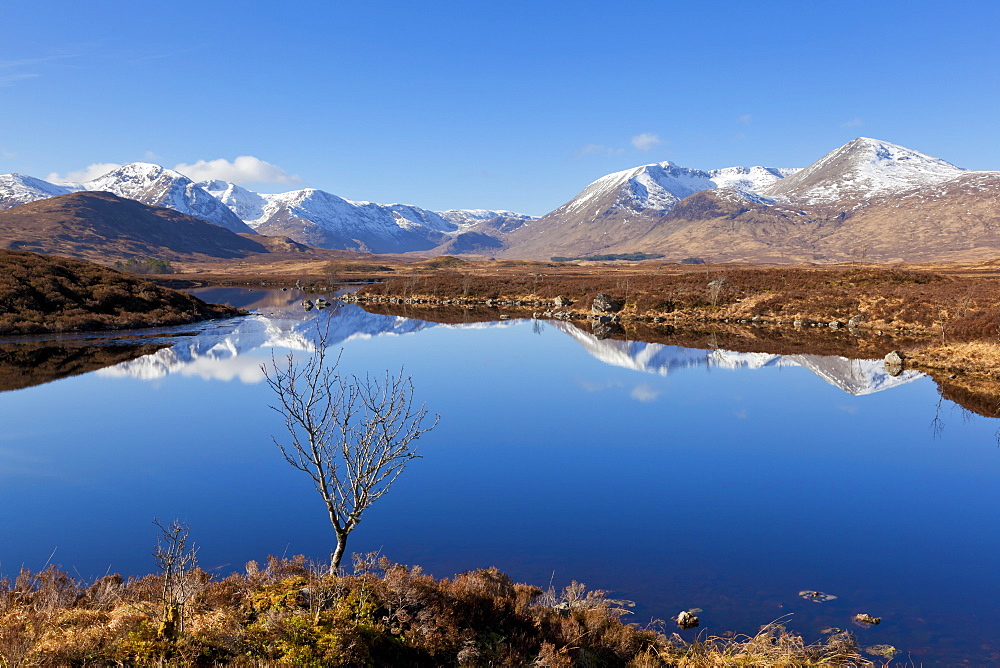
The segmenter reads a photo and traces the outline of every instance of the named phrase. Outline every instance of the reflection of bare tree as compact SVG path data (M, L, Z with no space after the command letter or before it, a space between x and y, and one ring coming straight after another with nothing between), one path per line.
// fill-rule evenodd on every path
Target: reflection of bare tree
M932 434L935 438L939 438L943 432L944 428L944 423L941 417L941 412L943 399L940 395L936 405L934 417L931 422L931 428Z

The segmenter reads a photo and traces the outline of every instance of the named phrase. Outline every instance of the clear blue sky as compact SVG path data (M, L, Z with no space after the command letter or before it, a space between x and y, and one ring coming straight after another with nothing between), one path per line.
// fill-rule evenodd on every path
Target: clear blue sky
M299 3L191 2L106 2L4 3L0 11L0 172L66 176L92 165L146 160L169 166L252 156L273 166L252 162L241 174L264 180L246 184L267 193L312 186L352 199L415 204L427 208L504 208L538 215L557 207L602 174L660 160L705 169L738 165L803 166L858 135L888 140L972 169L1000 169L1000 2L693 2L393 1Z

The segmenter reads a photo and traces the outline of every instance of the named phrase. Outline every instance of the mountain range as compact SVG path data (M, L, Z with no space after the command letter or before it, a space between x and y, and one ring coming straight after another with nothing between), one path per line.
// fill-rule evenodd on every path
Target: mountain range
M510 230L534 218L507 211L465 210L431 211L408 205L351 201L321 190L306 189L276 194L260 194L226 181L215 180L196 183L179 172L153 164L137 162L122 166L95 179L82 183L54 184L33 177L17 174L0 175L0 210L56 196L85 191L102 191L149 205L168 208L228 229L233 232L292 238L297 242L321 248L380 253L427 251L447 242L471 226L490 223Z
M1000 171L969 171L939 159L888 142L860 137L834 150L804 169L740 168L699 173L701 189L692 192L688 171L668 163L648 165L600 178L563 206L501 239L505 246L495 255L544 260L551 256L645 252L676 261L691 257L713 262L835 262L864 260L886 262L982 260L1000 256ZM712 175L746 172L756 177L728 182Z
M85 183L60 185L17 174L0 175L0 210L73 192L100 190L155 206L164 206L237 232L284 237L312 246L374 253L471 254L526 259L638 252L663 256L666 261L696 258L711 262L833 262L857 260L900 262L983 260L1000 256L1000 171L968 171L940 159L884 141L859 136L803 169L750 166L702 171L665 162L646 165L600 177L565 204L539 218L507 211L467 210L432 211L409 205L352 201L315 188L265 195L222 180L195 182L176 171L146 163L131 163Z

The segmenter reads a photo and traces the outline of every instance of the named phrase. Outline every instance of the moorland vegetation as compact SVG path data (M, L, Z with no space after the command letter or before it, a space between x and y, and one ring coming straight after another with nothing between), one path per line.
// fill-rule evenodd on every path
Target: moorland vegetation
M129 329L184 324L207 319L234 316L242 312L232 307L208 304L192 296L110 269L84 261L17 251L0 250L0 334L27 334L57 332Z
M560 592L517 583L493 567L439 579L375 555L355 556L353 574L330 574L326 564L314 567L301 558L269 558L264 566L250 561L244 570L218 579L195 566L129 579L112 574L87 585L52 566L38 573L23 570L14 579L0 579L0 664L12 666L129 665L466 666L825 666L872 666L849 632L834 633L811 645L779 624L767 624L754 637L699 637L688 641L662 624L644 628L623 621L628 604L574 582ZM885 650L881 646L867 649L876 654Z

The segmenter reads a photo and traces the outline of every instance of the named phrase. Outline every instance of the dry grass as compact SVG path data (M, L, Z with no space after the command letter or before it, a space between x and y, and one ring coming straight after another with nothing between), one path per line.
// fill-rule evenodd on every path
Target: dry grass
M779 624L769 624L752 637L714 638L692 642L622 622L622 604L575 582L560 593L514 582L494 568L472 571L447 579L434 579L414 567L405 567L371 555L356 559L354 575L331 576L301 559L270 559L264 568L251 561L246 570L211 583L203 572L192 573L203 581L200 594L183 611L184 630L166 635L163 626L162 575L125 581L115 574L88 586L51 567L38 574L23 570L15 580L0 580L0 666L124 665L483 666L869 666L849 634L839 634L811 646Z
M956 373L974 373L982 369L989 375L996 377L1000 374L1000 341L976 340L940 345L934 345L913 351L909 355L909 360L923 368Z
M856 641L849 632L841 632L830 636L823 641L807 645L799 635L788 631L785 626L777 622L764 625L756 635L727 638L715 636L689 643L675 636L670 649L659 657L667 665L683 668L747 667L850 666L870 666L875 665L859 653Z
M501 263L465 263L461 270L451 267L430 272L411 271L401 276L399 272L362 291L361 295L410 299L458 299L542 301L547 303L559 295L570 298L585 311L596 294L602 291L625 303L622 317L698 317L716 320L762 318L792 322L798 318L826 322L861 316L869 329L915 329L927 334L943 331L950 337L970 339L997 333L1000 311L993 306L1000 300L1000 282L994 279L950 276L915 269L842 266L835 268L784 268L713 267L689 269L673 265L648 265L643 268L568 268L538 263L510 268L493 266Z

